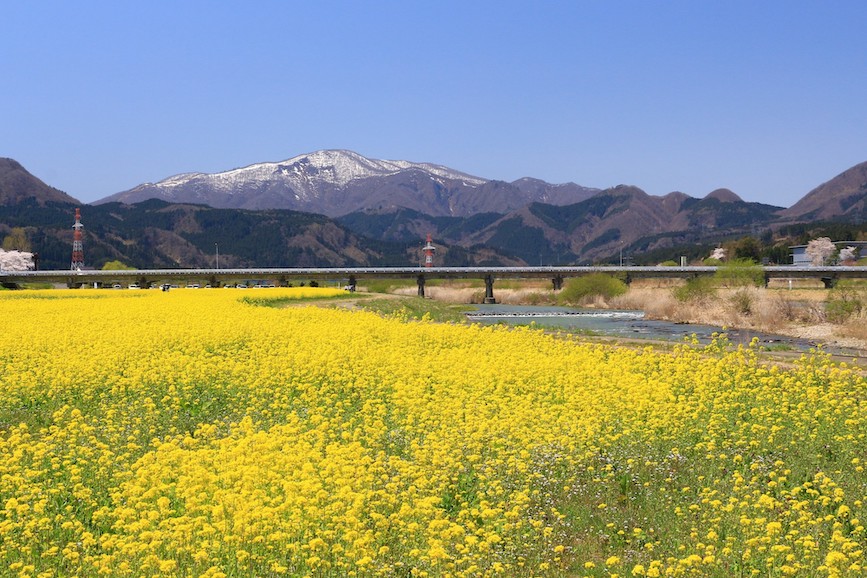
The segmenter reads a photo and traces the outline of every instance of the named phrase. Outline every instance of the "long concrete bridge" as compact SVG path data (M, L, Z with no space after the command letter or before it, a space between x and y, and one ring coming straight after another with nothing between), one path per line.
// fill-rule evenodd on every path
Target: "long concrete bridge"
M147 285L154 283L197 283L216 285L255 280L269 280L282 286L295 281L345 281L351 288L361 279L415 278L419 296L424 296L426 281L430 279L483 279L486 287L485 302L494 303L493 285L496 279L550 279L555 289L560 289L565 279L596 273L617 275L628 283L635 279L650 278L678 278L685 279L715 275L719 267L709 266L676 267L662 266L568 266L564 267L386 267L198 269L91 270L0 271L0 284L10 287L28 283L61 283L71 287L98 284L122 283ZM802 267L798 266L756 266L762 273L766 284L772 279L819 279L830 289L841 279L867 279L867 266L853 266Z

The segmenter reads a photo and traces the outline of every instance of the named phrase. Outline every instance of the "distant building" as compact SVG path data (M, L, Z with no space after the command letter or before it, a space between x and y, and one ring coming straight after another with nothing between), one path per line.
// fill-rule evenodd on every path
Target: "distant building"
M792 265L799 266L810 266L812 263L810 256L806 254L807 245L789 246L792 259ZM833 243L838 250L848 247L854 247L858 249L858 254L862 257L867 257L867 241L834 241Z

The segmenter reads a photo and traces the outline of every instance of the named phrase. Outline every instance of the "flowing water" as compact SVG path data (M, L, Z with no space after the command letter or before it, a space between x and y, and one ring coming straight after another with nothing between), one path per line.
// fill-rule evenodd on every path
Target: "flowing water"
M533 325L540 328L561 329L567 331L597 335L654 340L681 341L694 337L702 344L710 343L714 335L723 332L723 328L697 324L684 324L657 320L645 319L643 311L587 309L545 306L478 305L476 310L467 313L468 318L474 322L486 324ZM785 336L746 330L726 329L725 333L730 341L736 344L749 344L753 338L758 338L760 344L768 349L807 351L820 344L812 341ZM858 354L855 350L833 347L822 347L829 353L847 355Z

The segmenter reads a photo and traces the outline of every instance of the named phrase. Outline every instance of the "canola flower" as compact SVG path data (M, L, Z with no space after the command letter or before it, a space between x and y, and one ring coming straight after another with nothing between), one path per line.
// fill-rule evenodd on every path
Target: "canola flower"
M336 295L336 290L300 288L269 290L267 299L245 300L228 291L116 292L96 290L0 293L4 330L0 336L0 575L33 576L864 576L867 427L867 390L864 377L813 352L789 370L762 365L751 348L679 346L671 353L588 344L527 329L450 325L308 306L269 308L266 302Z

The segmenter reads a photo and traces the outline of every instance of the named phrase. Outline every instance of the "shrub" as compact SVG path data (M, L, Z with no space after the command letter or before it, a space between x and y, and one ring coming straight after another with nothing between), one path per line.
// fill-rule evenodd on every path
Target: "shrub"
M764 272L762 268L749 259L738 259L729 262L719 267L715 274L715 279L722 285L729 287L762 286L764 283Z
M825 307L825 312L827 320L833 323L843 323L854 317L859 316L861 312L867 310L867 296L861 291L854 287L843 285L839 285L830 291Z
M734 293L730 298L730 302L733 308L739 313L745 315L749 315L752 313L753 305L753 299L748 289L744 288L741 288Z
M708 300L716 296L716 288L713 279L709 277L696 277L687 280L685 284L674 288L672 294L678 301L685 302Z
M559 301L570 304L577 304L597 296L609 299L626 293L627 287L624 282L609 275L601 273L594 273L588 275L571 279L567 281L564 288L558 296Z
M135 270L136 268L128 265L118 260L112 260L105 263L102 268L104 270Z

